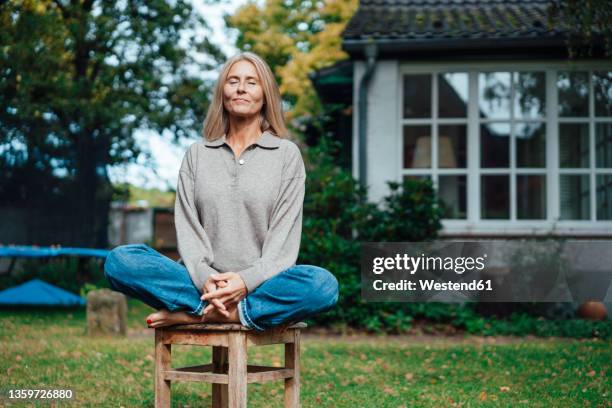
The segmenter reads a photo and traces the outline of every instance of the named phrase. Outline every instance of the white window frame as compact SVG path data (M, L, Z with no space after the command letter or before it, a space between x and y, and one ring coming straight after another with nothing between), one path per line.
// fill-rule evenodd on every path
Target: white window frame
M589 75L589 110L593 115L586 118L558 118L558 94L556 84L558 71L583 71L612 70L612 63L607 61L595 61L581 62L557 60L514 60L510 62L481 62L463 61L459 62L415 61L399 63L398 73L399 95L396 114L399 119L399 135L395 138L398 168L395 181L401 182L405 174L429 174L437 190L439 174L466 174L466 169L437 169L437 157L438 145L437 130L439 124L462 123L456 119L438 119L438 74L449 72L468 72L467 142L467 219L443 219L441 236L506 236L510 235L527 236L535 235L612 237L612 220L596 220L596 174L612 174L612 169L595 169L595 122L609 122L610 118L594 118L594 98L592 75ZM546 107L544 120L546 133L546 169L515 168L515 142L510 141L511 169L480 169L480 124L478 100L478 74L485 71L497 72L537 71L545 72L546 94ZM595 174L590 179L591 195L590 210L591 220L560 220L559 182L561 173L579 174L580 170L559 168L558 134L559 122L589 122L590 150L590 167L581 171L586 174ZM510 175L510 220L480 220L480 175L502 173ZM546 220L516 220L516 174L536 174L546 174ZM403 169L403 127L407 124L432 124L432 169ZM432 117L423 119L403 119L403 76L411 74L432 74ZM515 118L511 114L511 119L505 121L514 129Z

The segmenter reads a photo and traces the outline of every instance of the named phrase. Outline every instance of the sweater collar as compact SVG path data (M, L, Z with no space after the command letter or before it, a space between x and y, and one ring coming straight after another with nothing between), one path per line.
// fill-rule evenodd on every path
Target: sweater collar
M271 133L271 132L267 130L262 133L262 134L257 142L253 143L263 148L274 149L280 147L280 140L281 138ZM227 144L227 139L225 133L223 136L212 141L206 140L205 145L209 147L218 147Z

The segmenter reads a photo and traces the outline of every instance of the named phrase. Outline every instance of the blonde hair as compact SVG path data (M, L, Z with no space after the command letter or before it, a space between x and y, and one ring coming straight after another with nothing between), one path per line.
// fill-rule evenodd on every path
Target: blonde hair
M203 135L204 139L210 141L216 140L229 132L229 114L225 109L223 103L223 88L230 70L234 63L245 60L253 64L258 75L263 89L264 97L264 103L260 112L260 128L262 132L267 130L279 137L283 138L288 137L288 131L286 127L283 115L281 97L278 85L272 72L268 64L260 57L254 53L250 52L242 52L227 60L222 69L214 89L213 97L204 122Z

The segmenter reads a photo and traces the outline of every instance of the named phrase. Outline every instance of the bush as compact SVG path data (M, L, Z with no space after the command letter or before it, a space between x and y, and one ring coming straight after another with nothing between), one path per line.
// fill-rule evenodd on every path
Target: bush
M435 239L441 226L442 209L438 204L431 182L407 180L402 183L388 182L390 194L382 200L381 207L367 201L367 191L348 172L335 165L332 158L339 144L326 137L321 137L317 145L308 149L305 160L308 174L304 207L303 235L299 262L321 266L333 272L340 283L340 294L338 306L329 312L316 317L314 321L323 324L338 324L364 328L374 331L406 331L410 326L416 314L410 304L383 303L365 303L361 298L360 260L361 242L421 241Z

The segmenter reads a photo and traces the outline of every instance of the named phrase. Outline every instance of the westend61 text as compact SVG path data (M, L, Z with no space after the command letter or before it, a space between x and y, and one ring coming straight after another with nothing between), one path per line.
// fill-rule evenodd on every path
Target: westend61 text
M451 270L458 274L462 274L466 271L479 270L485 269L484 260L488 255L484 253L483 257L448 257L426 256L422 253L420 257L413 257L406 254L396 254L395 257L377 257L373 258L373 265L372 272L375 274L381 274L386 270L408 271L411 274L415 274L417 270Z
M395 282L384 282L381 280L375 280L373 283L374 290L379 291L383 291L387 290L394 291L413 291L417 290L428 291L483 291L493 291L490 278L489 280L474 280L467 282L454 282L450 281L444 282L438 282L434 280L419 280L419 289L415 281L402 280Z

